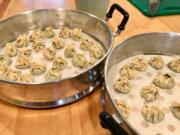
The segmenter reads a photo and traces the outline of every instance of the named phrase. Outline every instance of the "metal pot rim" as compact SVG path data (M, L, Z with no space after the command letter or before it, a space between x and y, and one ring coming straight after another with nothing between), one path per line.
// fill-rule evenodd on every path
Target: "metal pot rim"
M22 12L21 12L6 18L0 20L0 24L8 20L12 19L16 17L25 15L30 14L37 13L35 12L50 11L57 11L70 12L74 12L85 15L97 20L105 25L106 28L107 26L108 32L111 36L110 43L111 41L109 48L105 54L101 59L99 59L97 63L96 63L92 66L91 66L84 71L78 74L74 75L61 79L53 81L49 81L40 83L31 83L19 82L4 80L0 79L0 81L8 83L23 85L41 85L46 84L57 83L73 78L75 78L85 73L86 72L90 71L89 70L94 68L95 67L100 63L107 57L110 52L112 48L113 42L114 42L113 39L113 34L105 21L96 16L92 14L77 10L71 10L59 8L44 8L40 9L30 10Z

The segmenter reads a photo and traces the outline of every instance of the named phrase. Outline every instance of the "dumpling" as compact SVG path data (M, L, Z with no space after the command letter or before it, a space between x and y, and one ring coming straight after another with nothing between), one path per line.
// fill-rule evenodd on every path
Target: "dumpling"
M89 64L91 66L95 64L95 63L99 60L93 57L90 57Z
M145 120L154 124L157 123L162 122L160 121L164 120L165 116L164 112L161 110L156 106L154 106L146 104L147 105L144 105L141 111L142 115Z
M122 77L118 79L113 86L115 90L121 93L126 94L130 92L131 86L129 81L126 77Z
M116 98L115 103L117 104L118 108L120 111L123 117L128 118L128 117L130 114L130 108L129 107L124 100L118 100L120 99L117 100Z
M19 77L21 73L21 71L9 68L8 69L7 71L6 69L6 73L5 71L3 76L5 80L14 81L18 81L19 79Z
M59 35L59 37L61 37L65 39L70 37L71 31L70 29L66 27L62 27L60 30Z
M75 54L72 59L72 64L76 67L84 68L88 66L88 62L86 58L83 54Z
M45 48L42 53L43 53L44 58L51 61L52 60L55 58L56 54L56 50L54 48L50 47L49 48Z
M69 58L73 57L76 52L74 45L75 47L75 44L67 44L65 48L64 53L65 57Z
M42 39L39 39L35 40L32 44L32 49L37 52L38 52L46 47L45 46L45 45Z
M8 72L9 72L9 66L5 65L1 63L0 64L0 78L4 79L5 74Z
M103 52L101 48L95 45L94 45L90 48L90 52L91 56L99 59L103 56Z
M170 107L171 113L172 111L173 116L179 120L180 120L180 104L176 104L178 105L173 105Z
M180 73L180 58L176 60L174 60L168 63L168 67L173 71L177 73Z
M164 65L164 62L161 56L153 56L155 57L150 57L149 61L149 65L150 65L154 68L158 70L162 69Z
M21 75L20 73L19 80L21 82L33 82L34 80L34 78L31 74L27 73L22 73Z
M158 89L155 85L151 84L147 86L145 86L143 87L140 93L141 97L146 101L149 102L154 101L159 97L159 93Z
M17 69L26 69L30 67L30 58L27 56L19 56L17 59L15 66Z
M0 55L0 63L8 66L11 65L12 61L9 57L4 55Z
M5 54L10 57L13 57L17 55L18 51L14 43L6 43L5 48Z
M45 38L44 37L44 33L41 29L38 29L34 30L30 36L30 41L33 42L37 40Z
M64 48L65 44L62 38L61 38L57 36L56 36L52 38L52 46L56 49L60 49Z
M27 47L29 42L29 40L28 35L24 34L23 35L19 35L17 38L15 43L16 47L20 48L23 47Z
M68 63L60 56L58 57L56 57L53 61L53 70L55 70L60 71L66 68Z
M50 38L52 38L55 34L52 27L46 27L44 31L44 33L45 37Z
M61 78L61 74L60 71L52 69L50 69L45 75L45 79L46 81L50 81L57 80Z
M19 56L29 56L27 57L31 56L31 54L32 50L26 47L22 47L24 48L20 48L19 51Z
M148 65L148 63L146 59L142 57L137 57L132 60L132 65L135 70L140 71L145 71L147 69Z
M156 77L155 78L153 81L154 84L159 87L163 89L171 89L175 86L175 82L173 78L168 74L167 73L163 74L162 73Z
M81 49L85 51L89 51L94 44L93 43L93 42L87 39L85 39L81 42L80 46L80 50Z
M132 65L130 64L126 64L120 69L119 73L120 71L120 76L124 76L128 78L126 79L133 79L135 76L135 71Z
M40 75L44 73L45 73L46 69L46 66L44 64L34 63L36 62L32 63L30 70L30 73L33 75Z
M76 28L72 30L71 29L70 36L73 40L77 41L81 39L81 29L78 29Z

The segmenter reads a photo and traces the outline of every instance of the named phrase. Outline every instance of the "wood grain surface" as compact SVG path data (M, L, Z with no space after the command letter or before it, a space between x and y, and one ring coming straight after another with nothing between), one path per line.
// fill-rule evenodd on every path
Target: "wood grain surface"
M99 88L88 96L77 102L70 105L59 108L53 109L36 110L23 108L19 107L0 101L0 135L111 135L108 131L100 127L98 115L101 110L102 110L100 100L100 88ZM145 16L134 7L126 0L111 0L110 5L113 3L118 3L128 11L130 15L130 18L125 30L121 34L121 35L115 38L115 45L116 45L127 38L136 34L148 32L167 32L171 31L176 32L180 32L180 15L167 16L159 17L152 17L150 18ZM20 12L32 9L43 8L58 8L75 9L74 0L0 0L0 18L2 19ZM114 31L119 23L119 22L122 17L117 11L109 22L112 29Z

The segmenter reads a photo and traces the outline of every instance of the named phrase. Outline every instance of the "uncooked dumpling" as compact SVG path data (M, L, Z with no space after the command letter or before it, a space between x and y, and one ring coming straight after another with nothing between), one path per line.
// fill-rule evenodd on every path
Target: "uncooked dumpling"
M18 81L19 79L19 77L21 73L21 71L10 68L9 67L6 71L5 73L4 71L3 78L3 79L11 81Z
M159 93L158 89L155 85L151 84L147 86L145 86L143 87L140 93L141 97L146 101L149 102L154 101L159 97Z
M17 38L16 43L15 42L16 47L20 48L23 47L27 47L29 43L29 40L28 35L24 34L23 35L19 35Z
M118 107L118 108L120 111L123 117L124 115L125 119L126 117L127 119L130 114L130 108L129 107L124 100L122 100L116 99L115 101Z
M85 51L89 51L92 46L94 45L93 42L87 39L86 39L82 40L82 41L80 45L80 49L84 50Z
M89 64L91 66L95 64L95 63L99 60L93 57L90 57Z
M60 71L54 70L55 69L50 69L45 75L45 80L47 81L51 81L60 79L61 75Z
M32 50L26 47L22 47L24 48L20 48L19 51L19 55L22 56L31 56L31 54Z
M37 40L45 38L44 37L44 33L41 29L38 29L34 30L30 36L30 41L33 42Z
M44 58L51 61L52 60L55 58L56 54L56 50L54 48L50 47L49 48L45 48L42 53L43 53Z
M26 69L30 67L30 58L27 56L18 56L15 66L16 68L21 69Z
M27 73L22 73L21 75L20 73L19 80L21 82L33 82L34 80L34 78L31 74Z
M35 40L32 44L32 49L37 52L38 52L46 47L45 46L45 45L42 39L39 39Z
M113 86L115 90L121 93L126 94L130 92L131 86L129 81L126 77L122 77L118 79Z
M30 70L31 74L34 75L40 75L44 73L45 73L46 69L46 66L44 64L34 63L36 62L32 63Z
M60 30L59 35L59 37L61 37L65 39L70 37L71 31L70 29L66 27L62 27Z
M140 71L145 71L147 69L148 65L148 64L147 60L143 57L137 57L132 60L132 65L135 70Z
M10 57L13 57L17 55L18 51L14 43L9 43L11 42L7 43L6 42L5 49L5 54Z
M175 104L177 105L173 105L170 107L171 113L172 111L173 116L179 120L180 120L180 104Z
M78 29L76 28L72 30L71 29L70 36L73 40L77 41L81 39L81 29Z
M62 70L66 68L68 63L67 64L67 60L66 62L61 56L57 57L53 60L53 70L61 71Z
M162 73L156 77L155 78L153 81L154 84L159 87L163 89L171 89L175 86L175 82L173 78L168 74L167 73L163 74Z
M52 27L46 27L44 31L44 35L48 38L52 38L55 34Z
M64 53L65 57L69 58L73 57L76 52L75 48L75 44L67 44L65 48Z
M57 36L56 36L52 38L52 45L55 49L59 49L64 48L65 44L62 38L61 38Z
M91 56L99 59L100 58L103 56L103 52L101 48L95 45L94 45L90 48L90 52Z
M4 55L0 55L0 63L8 66L11 65L12 61L9 57Z
M154 68L158 70L162 69L164 65L164 62L161 56L153 56L155 57L150 57L149 61L149 65L150 65Z
M133 79L135 76L135 71L132 65L130 64L125 64L120 70L120 76L124 76L128 78L126 79Z
M161 110L156 106L145 104L147 105L144 105L141 111L142 115L145 120L154 124L157 123L162 122L160 121L164 120L165 116L164 112Z
M72 59L72 64L76 67L84 68L88 66L88 62L86 58L83 54L75 54Z
M180 57L179 59L171 61L172 62L168 63L168 67L173 71L177 73L180 73Z

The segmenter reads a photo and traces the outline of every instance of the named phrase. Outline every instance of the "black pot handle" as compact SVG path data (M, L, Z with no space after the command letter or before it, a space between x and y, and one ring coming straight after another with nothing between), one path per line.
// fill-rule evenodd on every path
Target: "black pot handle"
M123 16L123 19L118 26L118 28L114 35L115 36L119 35L121 32L122 31L125 29L125 25L126 25L129 18L129 15L127 11L125 10L119 5L115 3L115 4L112 5L109 10L107 14L106 15L106 21L110 19L111 18L112 18L113 13L115 9L119 11Z
M113 135L129 135L129 134L120 124L115 121L117 120L114 120L114 119L109 113L105 112L101 112L99 115L101 126L107 129L109 129L112 134Z

